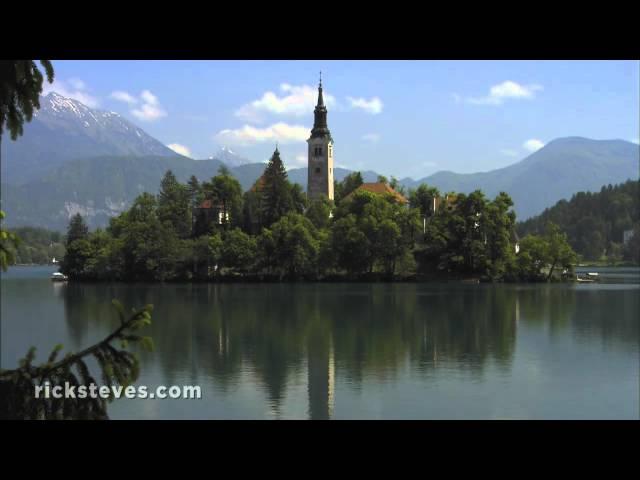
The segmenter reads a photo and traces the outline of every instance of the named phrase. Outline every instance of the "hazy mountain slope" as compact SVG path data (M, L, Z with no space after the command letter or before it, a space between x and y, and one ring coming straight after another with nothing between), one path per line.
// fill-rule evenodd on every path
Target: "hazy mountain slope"
M34 180L42 179L43 175L71 160L91 156L114 155L123 156L144 156L148 155L174 157L179 155L151 136L116 113L89 108L80 102L54 93L41 98L41 109L35 112L32 121L24 125L24 134L14 142L7 137L2 139L2 183L19 184Z
M620 140L594 140L578 137L569 137L554 140L522 161L508 167L488 172L469 174L459 174L443 171L417 181L406 179L402 181L403 185L412 188L423 182L438 187L442 192L453 191L468 193L476 189L482 189L488 196L492 197L504 190L512 196L519 219L524 219L541 212L547 207L580 191L598 191L603 185L620 183L630 179L638 179L640 162L639 145Z

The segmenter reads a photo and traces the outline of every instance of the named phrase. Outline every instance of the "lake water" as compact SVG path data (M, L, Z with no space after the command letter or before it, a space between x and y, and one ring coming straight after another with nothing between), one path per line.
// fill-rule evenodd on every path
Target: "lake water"
M13 368L31 345L37 346L38 360L44 361L54 344L61 343L74 352L106 336L119 323L109 302L116 297L128 308L154 303L153 324L146 329L156 344L155 352L141 352L141 374L137 385L201 385L201 400L119 399L110 404L111 419L615 419L640 418L640 319L640 269L626 269L600 273L604 280L598 284L464 285L410 284L154 284L59 284L50 282L51 267L13 267L1 277L1 367Z

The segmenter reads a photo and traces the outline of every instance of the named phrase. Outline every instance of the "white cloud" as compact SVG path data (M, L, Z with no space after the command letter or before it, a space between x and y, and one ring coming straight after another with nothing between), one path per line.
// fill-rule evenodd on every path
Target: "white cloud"
M640 139L638 138L634 138L636 139L632 139L631 142L636 144L640 144Z
M304 85L296 86L285 83L280 85L281 95L270 91L265 92L261 98L253 101L240 107L235 113L236 116L247 121L258 123L262 122L264 113L265 114L299 116L309 115L313 111L317 101L318 92L316 88L308 85ZM324 91L323 96L325 105L328 107L335 105L335 98Z
M179 154L187 157L191 157L191 153L189 148L183 145L177 143L174 143L167 145L170 149Z
M111 93L110 97L116 100L121 101L127 103L131 105L136 104L138 101L134 96L125 91L115 91Z
M139 108L132 109L130 113L140 120L147 121L154 121L167 115L166 111L164 111L159 102L157 97L148 90L144 90L139 97L142 104Z
M525 149L531 152L534 152L538 150L544 146L544 144L541 140L535 139L531 139L524 142L523 147Z
M60 80L54 80L53 84L49 84L46 80L43 84L43 89L42 96L46 95L51 92L55 92L65 97L74 99L82 103L91 108L95 108L99 106L100 102L98 98L93 96L89 93L85 83L81 79L73 78L66 81Z
M77 90L86 90L86 84L80 79L76 78L72 78L68 81L72 88L73 88Z
M376 133L368 133L362 136L363 141L364 140L371 143L375 143L379 142L380 138L380 135Z
M167 112L162 107L157 97L153 93L148 90L143 90L139 96L137 97L125 91L118 90L111 93L110 97L114 99L128 104L131 108L130 113L141 121L154 121L167 116Z
M246 125L237 129L225 129L219 132L215 135L215 139L220 143L225 144L246 145L264 142L280 142L284 144L289 143L302 142L306 141L310 133L310 128L298 125L290 125L283 122L279 122L268 127L262 128Z
M363 110L367 113L372 114L378 114L382 112L383 107L383 103L378 97L374 97L369 100L362 98L346 97L349 103L352 108L358 108Z
M479 105L499 105L503 104L505 100L512 99L533 99L535 96L535 92L544 89L541 85L536 84L522 85L512 81L508 80L491 87L488 95L483 97L472 97L466 99L468 103Z
M511 157L516 157L518 156L518 152L514 150L510 149L501 149L500 151L503 155Z

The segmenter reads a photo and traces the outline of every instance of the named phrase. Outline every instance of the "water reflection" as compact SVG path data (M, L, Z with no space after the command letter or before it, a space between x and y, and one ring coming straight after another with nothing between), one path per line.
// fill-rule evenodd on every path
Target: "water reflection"
M605 303L595 290L582 290L569 286L496 286L352 285L79 285L69 284L63 288L65 315L71 338L78 347L86 343L89 332L105 332L114 325L113 313L109 305L111 298L120 298L125 305L155 304L154 321L150 331L156 343L156 353L143 354L143 368L160 365L166 385L187 378L195 384L204 376L213 379L216 390L224 394L234 390L245 374L254 377L265 393L273 414L279 418L290 380L306 373L309 419L331 419L335 402L335 383L338 378L355 390L372 377L378 383L390 383L408 367L414 375L427 379L438 369L445 368L474 380L481 381L488 364L508 374L512 367L519 325L546 329L551 338L570 328L573 334L583 338L595 337L624 344L632 348L638 342L638 324L631 313L638 311L637 290L611 292L616 299Z
M39 277L2 275L2 367L16 364L30 346L36 344L40 361L58 341L75 351L101 338L118 325L110 301L118 297L126 306L156 305L149 333L154 337L156 352L141 352L142 374L140 385L202 384L204 400L198 403L118 400L113 406L115 418L314 418L489 418L496 416L583 418L626 418L638 415L639 288L637 284L566 285L425 285L415 284L195 285L51 284L46 271Z

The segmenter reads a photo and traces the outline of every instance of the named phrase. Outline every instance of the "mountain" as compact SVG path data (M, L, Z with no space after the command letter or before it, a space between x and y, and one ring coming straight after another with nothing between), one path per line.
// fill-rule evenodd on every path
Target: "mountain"
M41 98L41 108L35 112L32 121L24 125L24 134L15 141L4 137L2 143L2 180L17 185L42 178L47 173L69 161L78 158L108 155L113 156L147 156L180 157L176 153L154 138L116 113L89 108L80 102L53 92Z
M216 159L222 162L230 168L237 167L242 165L251 164L251 160L241 156L230 149L224 146L216 153L209 159Z
M468 174L459 174L447 171L439 172L419 180L404 179L400 182L408 188L414 188L422 183L437 187L442 192L454 191L467 193L480 188L487 196L493 197L503 190L512 196L518 218L522 220L538 214L561 199L568 198L579 191L599 191L603 185L622 183L629 179L639 178L640 156L640 147L633 143L621 140L595 140L579 137L567 137L554 140L516 164L503 168L487 172Z

